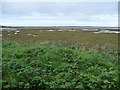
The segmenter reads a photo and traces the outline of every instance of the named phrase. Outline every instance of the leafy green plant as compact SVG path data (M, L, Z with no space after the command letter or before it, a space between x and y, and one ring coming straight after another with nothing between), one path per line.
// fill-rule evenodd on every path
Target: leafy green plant
M117 84L118 80L118 73L117 58L116 58L110 54L106 54L104 51L100 51L96 49L95 48L94 52L90 52L89 49L85 48L81 48L80 46L74 47L74 45L69 45L69 46L62 44L57 45L55 44L50 43L46 44L41 44L21 43L23 44L8 42L4 42L3 45L3 61L2 59L3 66L2 64L3 70L3 89L6 88L31 88L35 89L39 88L43 89L58 88L71 88L69 89L78 88L88 90L102 89L103 90L117 90L118 88Z

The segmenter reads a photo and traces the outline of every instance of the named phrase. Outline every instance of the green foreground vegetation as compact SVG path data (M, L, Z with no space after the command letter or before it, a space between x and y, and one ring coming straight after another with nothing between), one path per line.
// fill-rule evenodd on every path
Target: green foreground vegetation
M3 77L3 89L6 88L31 88L36 90L37 88L41 89L58 88L68 88L70 89L77 88L85 90L117 90L118 88L118 84L117 86L118 80L118 66L117 61L118 63L117 55L117 51L108 50L94 49L84 48L81 46L76 44L72 45L72 44L68 45L61 43L56 43L58 44L52 43L40 44L26 43L6 42L8 41L4 42L3 43L3 50L2 54L3 60L2 59Z

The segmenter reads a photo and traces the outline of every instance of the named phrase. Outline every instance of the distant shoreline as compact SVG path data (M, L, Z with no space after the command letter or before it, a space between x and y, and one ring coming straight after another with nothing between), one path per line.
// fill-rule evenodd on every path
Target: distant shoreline
M118 31L120 27L111 27L97 26L0 26L0 30L2 27L2 29L7 28L16 28L25 29L23 28L28 29L28 28L31 29L43 29L41 28L48 29L98 29L102 30L100 29L104 30L102 29L109 30L117 30Z

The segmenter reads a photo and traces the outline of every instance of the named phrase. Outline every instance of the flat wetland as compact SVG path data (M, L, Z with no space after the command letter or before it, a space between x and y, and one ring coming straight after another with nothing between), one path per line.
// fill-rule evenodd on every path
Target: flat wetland
M53 89L55 90L65 88L72 90L75 88L82 90L118 90L118 66L119 68L118 61L118 34L106 33L94 33L94 31L65 31L49 30L33 29L20 29L18 30L3 30L2 33L2 80L2 85L3 89L20 89L22 88L36 90L40 90L38 89L45 90Z
M44 30L42 31L38 29L37 30L35 29L36 30L28 29L30 30L26 29L21 29L23 30L19 30L20 32L16 34L14 33L17 31L12 30L14 31L8 30L10 31L6 30L8 31L2 31L3 38L2 36L3 41L4 41L8 40L6 41L22 42L40 43L43 42L60 42L71 43L71 44L73 43L83 45L89 47L95 46L99 46L105 48L105 47L107 48L116 49L117 51L118 47L118 34L114 34L100 33L93 33L93 31L46 31Z

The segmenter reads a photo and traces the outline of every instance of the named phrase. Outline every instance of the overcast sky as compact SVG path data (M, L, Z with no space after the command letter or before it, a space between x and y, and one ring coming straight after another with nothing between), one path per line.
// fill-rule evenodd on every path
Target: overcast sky
M59 26L63 25L63 26L67 25L74 26L117 26L118 24L118 3L116 2L2 2L2 20L1 24L4 25L8 25L27 26L52 26Z

